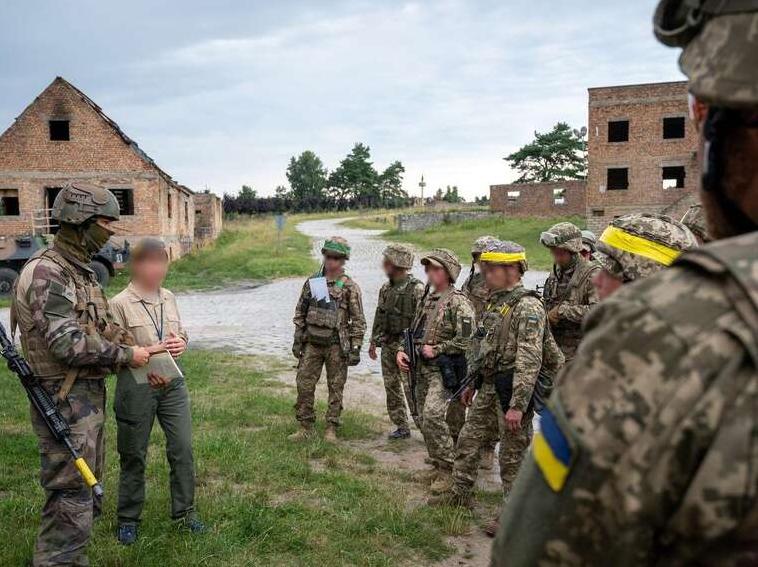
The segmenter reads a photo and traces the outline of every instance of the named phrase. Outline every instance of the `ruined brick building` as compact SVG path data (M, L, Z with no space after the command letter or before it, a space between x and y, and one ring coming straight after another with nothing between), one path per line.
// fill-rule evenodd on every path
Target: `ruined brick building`
M58 77L32 102L0 137L0 236L15 236L50 231L49 211L60 188L68 181L85 181L99 184L111 190L119 201L122 217L120 224L128 241L144 236L156 236L166 241L172 260L191 250L196 240L195 231L197 211L220 206L220 200L214 195L202 199L203 203L197 208L194 192L174 180L151 159L94 101L63 78ZM220 215L210 215L205 223L207 233L216 236L220 229Z
M589 229L599 232L615 217L634 212L662 212L678 219L695 199L699 176L697 157L697 133L688 116L687 82L672 82L589 89L588 118L588 175L586 181L550 183L491 185L491 209L512 216L551 216L575 214L585 215Z

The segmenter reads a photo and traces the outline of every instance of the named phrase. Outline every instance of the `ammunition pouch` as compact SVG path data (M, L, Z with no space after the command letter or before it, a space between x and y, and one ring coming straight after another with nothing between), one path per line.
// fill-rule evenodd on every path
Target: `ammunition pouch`
M440 370L442 376L443 386L450 392L454 392L458 390L461 384L465 381L467 374L467 363L465 355L439 355L433 360Z
M337 332L339 317L339 308L337 303L333 300L328 302L312 300L307 313L306 318L305 337L307 342L319 346L329 346L333 344L339 343L339 337Z
M541 370L538 375L526 412L533 410L538 414L542 412L554 387L554 381L549 375ZM514 372L512 369L507 371L494 374L494 385L502 409L504 413L508 411L513 392L513 384Z

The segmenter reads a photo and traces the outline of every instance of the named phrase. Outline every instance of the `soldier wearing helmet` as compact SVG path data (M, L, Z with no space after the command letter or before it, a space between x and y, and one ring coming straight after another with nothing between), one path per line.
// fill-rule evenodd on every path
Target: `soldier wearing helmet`
M549 249L554 260L554 266L545 284L543 294L552 333L568 361L572 360L582 336L581 326L584 317L598 301L597 294L592 284L592 279L599 269L596 263L587 260L580 255L583 248L583 235L578 227L567 221L555 225L541 235L540 242Z
M413 333L420 366L417 370L418 376L416 398L421 416L421 428L429 455L433 462L433 468L427 476L433 493L445 492L452 486L452 471L455 443L465 418L465 410L460 404L447 402L448 397L457 387L452 381L465 379L466 353L471 343L475 320L473 308L463 293L454 287L462 267L454 253L446 249L435 249L421 257L421 262L426 271L430 291L418 306L410 328ZM397 363L402 371L407 372L409 359L402 345L397 356Z
M753 1L701 1L663 0L656 13L656 35L666 43L683 47L680 65L690 81L694 126L700 134L701 198L713 243L681 253L669 267L621 289L594 309L585 322L586 335L572 364L565 369L541 419L541 434L535 437L534 449L522 467L493 550L493 565L758 565L758 467L756 463L756 408L758 404L758 85L758 4ZM638 243L644 250L670 256L666 250L622 237L622 241Z
M685 225L664 215L643 213L626 215L613 220L601 235L595 256L601 267L592 280L601 301L606 299L626 283L650 276L671 264L684 251L698 246L695 236Z
M402 337L402 332L410 326L418 304L424 293L424 285L410 273L413 265L414 255L413 249L403 244L391 244L383 251L383 268L388 280L381 287L374 319L369 349L369 355L372 360L377 360L376 347L381 348L381 362L388 414L390 419L396 428L388 437L393 440L410 438L410 433L406 401L412 406L408 380L403 379L396 360ZM418 416L412 416L419 427Z
M119 206L114 196L104 188L84 183L73 183L65 186L58 194L53 205L52 218L61 223L51 248L40 251L29 260L20 273L13 295L11 308L12 330L18 327L25 356L42 385L60 405L60 410L70 425L73 439L82 443L78 448L87 462L94 463L95 477L101 478L104 459L105 376L123 366L144 366L150 357L147 349L135 346L131 336L114 322L104 293L88 263L113 234L112 223L119 219ZM44 507L34 553L33 565L86 565L85 549L91 532L93 516L100 513L100 505L80 476L70 455L61 449L36 412L32 411L32 424L39 441L41 460L41 483L46 492L47 501Z
M583 258L588 261L592 260L595 252L596 248L597 239L595 234L591 231L587 230L581 230L582 238L582 249L580 253Z
M360 351L366 328L361 291L357 283L344 272L344 265L350 256L351 248L343 237L335 236L326 240L322 247L323 264L321 271L305 282L298 301L293 320L295 331L292 353L299 361L296 379L297 388L296 417L301 429L289 436L291 440L298 441L310 438L314 434L315 412L315 389L325 366L329 394L326 421L325 439L334 443L343 407L342 401L348 366L354 366L360 363ZM328 297L314 297L312 290L327 287Z
M539 294L522 286L522 278L528 267L525 249L517 243L506 241L493 244L481 255L481 261L486 264L485 276L490 294L490 299L479 321L470 371L477 376L476 382L463 393L461 402L469 408L468 417L458 440L453 471L454 485L450 491L429 501L434 505L444 504L470 507L477 474L479 450L489 435L489 416L493 411L497 412L503 425L499 432L500 447L499 460L504 499L508 499L513 482L531 441L534 412L533 394L541 369L547 368L553 379L565 359L548 329L545 308ZM486 527L487 534L493 537L497 527L497 518Z
M699 245L705 244L713 240L708 230L702 204L693 204L683 216L680 222L690 229L697 239Z

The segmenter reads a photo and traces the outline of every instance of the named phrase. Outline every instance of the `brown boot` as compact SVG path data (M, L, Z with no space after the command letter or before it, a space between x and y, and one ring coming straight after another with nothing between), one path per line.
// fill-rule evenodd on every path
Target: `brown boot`
M439 468L436 479L431 483L430 490L433 495L438 495L452 491L454 484L452 473L449 469Z
M484 528L484 532L488 537L493 538L496 536L499 526L499 515L487 523Z
M301 424L300 429L296 432L287 436L290 441L298 442L305 441L313 437L314 433L313 426L311 425Z
M326 426L324 436L324 440L328 442L335 443L337 442L336 426L331 424Z
M489 448L481 450L480 457L480 462L479 467L484 470L492 470L495 456L494 450Z
M459 492L454 488L453 490L431 497L427 501L427 505L434 507L446 506L463 508L471 510L474 506L473 498L470 493L463 494Z

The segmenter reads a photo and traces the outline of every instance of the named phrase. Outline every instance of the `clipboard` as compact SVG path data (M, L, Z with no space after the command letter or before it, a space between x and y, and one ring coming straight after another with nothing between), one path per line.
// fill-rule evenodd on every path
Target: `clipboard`
M148 374L153 373L157 374L171 381L177 378L183 378L184 376L174 359L168 351L164 350L151 355L148 364L139 368L129 368L129 371L137 384L148 384Z

